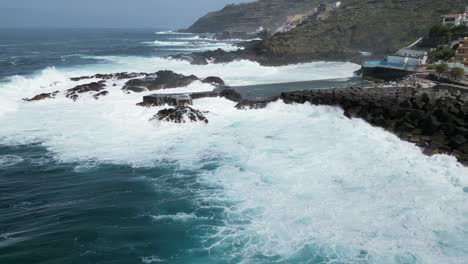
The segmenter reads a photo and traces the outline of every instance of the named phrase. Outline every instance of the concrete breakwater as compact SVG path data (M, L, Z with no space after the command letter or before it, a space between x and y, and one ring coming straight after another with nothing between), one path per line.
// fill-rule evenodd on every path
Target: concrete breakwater
M385 129L395 134L404 140L414 143L422 148L425 154L429 155L440 154L449 154L455 156L463 165L468 165L468 92L447 89L441 85L430 89L402 87L394 88L368 88L322 89L288 92L282 93L280 97L285 103L309 103L319 105L330 105L342 107L346 116L352 118L362 118L371 124Z

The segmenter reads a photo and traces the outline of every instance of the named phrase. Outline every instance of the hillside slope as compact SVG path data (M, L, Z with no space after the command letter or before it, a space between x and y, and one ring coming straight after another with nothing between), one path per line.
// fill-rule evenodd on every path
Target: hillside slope
M209 13L201 18L188 28L184 30L185 32L202 33L239 32L254 32L260 27L274 32L280 25L286 21L287 16L307 12L313 10L318 4L323 3L332 2L329 0L259 0L255 2L232 5L228 5L219 11Z
M393 52L402 47L410 44L420 37L427 35L429 29L432 25L440 23L440 16L446 13L463 11L468 2L464 0L343 0L341 8L334 11L327 17L321 20L310 18L302 24L289 32L276 34L270 39L261 43L255 48L255 52L264 56L291 59L297 58L303 60L326 59L344 59L357 55L359 51L370 51L376 53L386 53Z

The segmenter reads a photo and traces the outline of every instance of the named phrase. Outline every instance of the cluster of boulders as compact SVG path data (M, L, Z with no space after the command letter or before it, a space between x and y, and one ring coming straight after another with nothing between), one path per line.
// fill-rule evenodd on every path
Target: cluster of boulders
M189 106L193 104L193 100L210 97L222 97L238 103L243 101L242 96L232 88L224 86L225 87L218 87L212 91L191 93L167 94L155 94L144 96L143 101L136 105L146 107L162 106L166 105L170 106L174 106L174 108L168 108L159 111L150 121L155 120L181 123L185 123L185 121L198 122L203 122L208 123L208 121L201 111L194 109Z
M101 80L102 81L88 83L88 84L79 85L65 91L65 96L75 101L78 99L80 94L87 93L91 93L95 99L97 99L101 96L104 96L108 94L108 91L104 91L106 86L105 81Z
M106 82L110 80L122 80L129 79L125 84L122 89L125 93L149 91L172 88L180 88L188 85L195 81L199 81L217 86L224 86L225 84L221 78L213 76L208 77L203 79L193 75L187 76L166 70L153 73L130 73L126 72L106 74L99 74L88 76L74 77L69 79L76 82L91 79L100 79L97 81L78 85L70 89L65 90L64 93L66 97L75 101L83 94L91 94L96 100L103 96L110 94L106 89ZM50 93L42 93L30 98L24 98L25 101L35 101L55 98L59 91L57 91Z
M168 108L160 110L151 120L156 120L170 122L178 123L195 122L201 122L208 123L208 120L201 111L194 109L189 106L177 106L173 108Z
M444 153L453 155L458 158L461 163L468 164L468 94L457 90L450 90L440 86L429 89L401 87L397 88L374 88L370 89L360 88L332 89L322 89L281 93L281 99L287 103L303 103L308 102L319 105L334 105L342 107L346 116L361 118L373 125L381 127L396 134L402 139L416 144L424 149L424 153L431 155Z

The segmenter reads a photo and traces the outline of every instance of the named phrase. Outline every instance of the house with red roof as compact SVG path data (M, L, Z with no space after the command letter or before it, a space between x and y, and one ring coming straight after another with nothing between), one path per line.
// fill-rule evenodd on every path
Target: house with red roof
M466 7L465 8L465 12L463 13L459 13L447 14L442 16L442 24L445 25L451 25L455 26L464 25L468 26L468 6Z

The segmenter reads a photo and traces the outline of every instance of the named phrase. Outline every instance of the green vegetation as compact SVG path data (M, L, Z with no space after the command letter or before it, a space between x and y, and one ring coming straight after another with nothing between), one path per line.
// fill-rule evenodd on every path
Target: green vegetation
M271 39L262 43L257 49L265 53L269 53L276 56L305 58L309 60L320 59L332 60L347 59L360 55L356 51L368 51L378 54L387 54L392 53L403 47L407 46L423 36L427 35L432 25L439 23L441 14L463 11L467 0L381 0L377 1L343 0L342 6L327 17L319 20L310 18L301 25L288 32L275 34Z
M459 27L449 29L435 26L431 31L431 25L439 24L441 20L440 16L447 13L460 12L465 8L466 0L343 0L340 8L321 18L310 17L300 25L288 32L275 34L272 38L257 45L252 51L259 57L272 58L289 63L314 60L345 60L360 56L359 51L368 51L380 55L392 53L403 47L407 46L430 32L431 40L438 42L441 38L444 42L467 29ZM321 3L331 3L337 0L259 0L254 2L236 5L230 5L219 11L210 13L200 19L186 30L193 32L206 32L241 31L252 32L262 26L273 31L286 20L286 16L306 12ZM447 55L445 50L434 57Z
M438 75L439 79L441 76L442 75L448 73L450 69L447 63L440 63L435 66L435 70Z
M455 67L450 70L450 76L451 76L453 80L455 80L459 79L463 77L465 72L463 68L457 67Z
M445 47L441 47L443 48L437 48L429 53L428 55L428 59L429 63L432 63L437 62L441 60L445 61L450 59L451 58L455 55L455 50L451 49L453 48Z
M449 44L453 41L465 36L468 35L468 28L464 25L455 26L447 25L442 25L438 24L433 26L432 26L427 37L422 41L422 46L427 47L436 47L444 45Z

